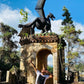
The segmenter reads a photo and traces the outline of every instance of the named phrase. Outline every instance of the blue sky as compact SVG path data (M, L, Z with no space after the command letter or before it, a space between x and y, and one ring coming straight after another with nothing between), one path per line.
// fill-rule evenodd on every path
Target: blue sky
M45 9L45 12L46 16L49 12L51 12L55 15L56 19L63 19L62 15L63 13L62 9L64 5L65 6L69 9L69 10L71 14L71 16L72 16L74 21L77 22L82 23L80 24L84 24L84 0L46 0L44 11ZM37 14L35 10L35 5L36 7L37 0L0 0L0 4L1 3L5 4L9 6L13 9L24 9L25 7L31 10L33 13L34 14L37 16Z
M56 18L54 21L51 21L52 26L50 27L52 27L52 31L53 31L58 34L60 34L61 33L60 28L62 26L61 23L64 18L65 17L62 17L63 12L62 10L64 6L69 9L69 11L71 14L72 20L73 20L77 30L80 29L82 30L80 31L84 31L84 4L84 0L46 0L45 6L44 7L45 15L47 16L50 12L53 13ZM21 18L20 14L19 13L20 9L24 9L24 10L28 11L28 22L30 22L34 20L35 18L39 16L37 12L35 11L35 7L37 3L38 0L0 0L0 22L4 22L4 23L14 27L14 28L18 28L17 29L20 33L20 29L18 27L19 21ZM84 38L84 32L80 35L80 38Z
M62 26L61 23L64 18L62 16L63 12L62 10L64 6L69 9L69 11L71 14L72 19L74 22L74 24L77 30L80 29L83 31L83 32L80 36L81 39L84 39L84 4L84 0L46 0L45 7L44 6L45 15L47 16L50 12L54 14L56 18L54 21L51 21L51 27L52 31L58 34L61 34L60 27ZM35 8L37 1L38 0L0 0L0 22L2 22L11 26L18 30L20 33L20 30L22 29L18 28L19 21L22 17L21 18L19 11L20 13L20 9L24 9L24 10L28 11L28 22L30 22L34 20L35 18L39 16L37 12L36 13ZM17 38L15 39L19 41L19 39ZM50 61L49 63L51 65L52 65ZM81 49L78 51L82 50L84 49ZM49 61L51 58L50 56ZM82 58L84 58L83 55Z

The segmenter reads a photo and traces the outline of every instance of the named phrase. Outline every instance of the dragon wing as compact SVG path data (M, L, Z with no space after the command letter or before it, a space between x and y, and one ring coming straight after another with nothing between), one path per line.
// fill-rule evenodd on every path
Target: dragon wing
M41 18L45 18L45 16L43 8L46 0L38 0L35 10L37 11Z

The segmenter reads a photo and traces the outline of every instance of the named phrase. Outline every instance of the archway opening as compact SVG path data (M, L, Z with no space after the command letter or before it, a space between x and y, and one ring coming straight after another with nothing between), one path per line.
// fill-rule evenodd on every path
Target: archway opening
M48 71L52 73L53 73L53 58L52 54L49 54L47 58L47 65L48 63L47 67Z
M43 67L47 68L48 62L47 63L48 60L47 59L49 54L53 54L51 52L51 50L47 49L41 49L37 54L36 61L36 65L37 69L41 71L41 70Z
M51 50L48 49L42 49L37 53L37 56L36 56L36 66L39 71L41 71L43 69L44 66L46 69L48 69L47 67L48 67L48 63L50 65L49 62L52 62L47 59L50 59L50 57L52 58L53 56L52 57L48 55L50 55L53 54L51 53ZM53 78L49 79L46 81L46 84L53 84ZM52 72L53 72L53 69ZM53 62L52 63L53 64ZM49 57L49 58L48 57ZM51 60L52 60L52 59Z

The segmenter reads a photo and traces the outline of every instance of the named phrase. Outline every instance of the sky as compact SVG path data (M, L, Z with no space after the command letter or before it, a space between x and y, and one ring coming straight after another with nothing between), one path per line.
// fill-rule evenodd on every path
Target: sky
M63 11L64 10L62 10L64 6L68 9L71 14L72 19L74 22L74 24L77 30L80 29L81 29L82 32L83 30L83 32L80 36L81 40L82 39L84 38L84 4L84 0L46 0L45 6L44 7L45 15L47 16L50 12L54 14L55 18L56 17L54 21L51 21L51 27L52 31L58 34L62 34L61 33L60 27L62 27L61 23L64 18L63 16L62 18ZM20 32L21 30L22 29L18 28L19 20L22 19L22 18L19 12L20 12L20 9L24 9L24 10L28 11L28 22L34 21L33 20L37 17L39 17L38 13L35 11L35 7L37 2L37 0L0 0L0 22L4 22L2 23L7 24L13 27ZM17 37L16 39L19 41L19 40ZM38 32L37 29L36 32Z
M52 12L56 17L56 19L63 19L62 15L63 13L62 9L64 5L65 6L69 9L69 10L71 14L71 16L72 16L74 21L79 23L84 24L83 18L84 18L83 14L84 16L84 10L83 12L84 8L84 0L46 0L45 7L44 8L46 16L49 12ZM37 15L36 10L35 12L35 8L37 1L38 0L0 0L0 3L3 4L7 5L13 9L13 10L17 9L15 10L27 8L31 11L33 11L31 12L35 15Z
M84 8L84 0L52 0L54 1L50 0L46 0L45 6L44 7L45 15L47 16L50 12L53 13L56 18L55 20L50 23L54 24L52 26L52 30L55 31L59 31L59 33L61 33L60 30L61 22L64 18L63 16L62 18L63 11L64 10L62 10L64 6L68 9L71 14L72 20L73 20L75 25L77 28L78 29L82 29L80 30L84 31L84 20L83 22L84 16L84 10L83 12ZM27 10L29 15L28 20L28 22L30 22L34 20L35 18L39 16L37 12L35 11L35 7L37 3L37 0L0 0L0 22L3 22L12 26L13 26L20 31L20 30L21 29L17 28L17 24L19 24L19 19L20 21L21 17L19 13L20 9L22 9ZM82 37L84 37L83 34Z

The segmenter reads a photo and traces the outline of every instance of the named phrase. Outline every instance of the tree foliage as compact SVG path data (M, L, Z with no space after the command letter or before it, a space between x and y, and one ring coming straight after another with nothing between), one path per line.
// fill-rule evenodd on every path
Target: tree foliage
M53 67L48 66L47 68L50 73L53 73Z
M74 27L73 21L68 9L65 7L63 9L64 12L62 16L66 18L62 21L62 23L63 27L61 29L63 33L61 36L66 40L67 46L67 55L68 61L67 65L69 70L75 70L75 65L76 65L78 60L77 60L80 56L79 51L80 45L83 45L84 43L83 44L84 41L82 40L80 40L79 35L83 32L79 30L76 30L75 25Z
M83 71L84 73L84 63L82 62L79 63L75 65L76 71L81 71L82 72Z
M18 33L17 30L16 30L12 27L8 26L10 25L5 25L2 23L1 22L0 33L0 38L2 42L2 46L0 48L0 63L1 61L0 65L0 69L3 70L9 70L13 65L18 67L19 65L19 53L16 49L18 48L17 43L17 41L13 41L13 39L14 39L16 34Z
M23 10L22 8L20 11L20 15L23 17L21 21L20 19L20 23L25 22L28 20L28 12Z

